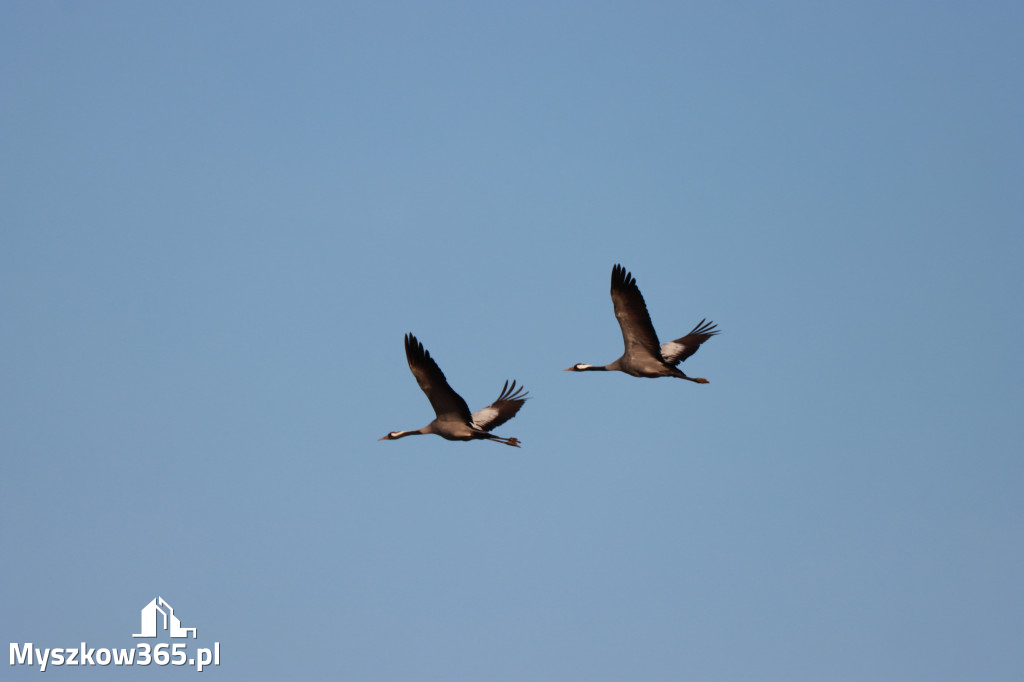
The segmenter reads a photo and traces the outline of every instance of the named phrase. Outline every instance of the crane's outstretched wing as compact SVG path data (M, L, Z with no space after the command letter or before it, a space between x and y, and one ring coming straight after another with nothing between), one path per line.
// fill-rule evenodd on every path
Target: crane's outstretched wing
M688 335L670 342L661 345L661 354L665 361L672 365L678 365L696 352L700 345L719 332L716 325L703 319Z
M410 333L405 336L405 348L409 366L419 385L428 398L438 419L442 421L460 420L466 423L470 421L471 416L468 406L462 397L451 388L442 371L417 339Z
M522 406L527 398L527 394L521 385L517 391L515 380L510 387L506 381L502 391L497 399L490 405L472 414L472 422L476 428L488 432L513 418Z
M657 336L649 315L644 299L632 275L618 264L613 267L611 278L611 293L615 314L621 328L625 349L625 354L631 356L646 355L657 358L661 355Z

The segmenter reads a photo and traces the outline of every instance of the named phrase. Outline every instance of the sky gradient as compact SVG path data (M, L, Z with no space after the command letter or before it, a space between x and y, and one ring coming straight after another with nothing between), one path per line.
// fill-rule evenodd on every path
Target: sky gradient
M221 664L202 673L220 679L450 680L1009 681L1024 677L1024 393L1021 361L1024 216L1024 7L1018 3L366 2L79 3L13 1L0 4L0 547L1 640L45 646L135 647L140 608L161 595L199 636L189 647L221 645ZM614 263L633 271L662 340L677 338L707 317L723 330L682 367L711 384L559 371L575 363L608 364L623 351L607 288ZM532 398L498 433L522 440L522 449L425 437L378 442L389 431L423 427L433 416L405 361L402 336L417 335L473 411L493 401L506 378L522 382ZM47 669L52 677L145 679L190 674L156 667ZM9 665L11 680L39 672Z

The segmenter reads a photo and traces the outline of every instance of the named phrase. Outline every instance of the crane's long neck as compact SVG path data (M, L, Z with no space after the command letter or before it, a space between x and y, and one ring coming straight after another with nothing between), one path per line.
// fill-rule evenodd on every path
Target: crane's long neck
M405 437L411 435L421 435L431 433L428 429L428 427L424 427L419 429L414 430L400 431L394 433L391 439L397 439Z

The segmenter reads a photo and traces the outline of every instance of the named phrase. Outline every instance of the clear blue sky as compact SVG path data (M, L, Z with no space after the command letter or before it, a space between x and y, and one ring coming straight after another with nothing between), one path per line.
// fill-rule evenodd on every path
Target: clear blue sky
M447 680L1014 681L1024 678L1024 369L1018 355L1024 328L1024 6L1016 2L688 2L90 3L11 0L0 8L0 645L134 647L140 609L159 594L200 637L190 648L221 642L222 664L203 673L217 679ZM676 338L706 316L723 330L683 367L711 384L559 371L576 362L609 363L622 352L607 286L615 262L634 271L661 337ZM474 410L495 399L505 378L522 381L534 397L499 433L522 439L523 449L426 437L377 442L387 431L422 427L433 414L405 364L402 335L414 331ZM49 668L48 675L73 679L145 679L192 674L154 666L121 669ZM8 665L4 678L29 679L38 672Z

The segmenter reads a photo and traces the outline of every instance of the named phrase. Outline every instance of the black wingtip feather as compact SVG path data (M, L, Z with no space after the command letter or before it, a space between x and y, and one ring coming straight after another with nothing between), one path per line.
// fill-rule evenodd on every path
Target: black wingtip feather
M620 264L613 265L611 281L611 286L612 290L619 288L625 288L636 287L636 280L626 268Z
M405 347L407 359L411 365L433 362L430 353L418 339L410 332L405 335Z
M703 318L693 329L689 334L699 334L708 336L712 336L719 333L721 331L717 327L718 325Z
M499 396L494 402L509 401L526 400L528 395L523 386L521 386L517 389L516 384L518 383L514 379L510 387L509 382L506 380L503 388Z

